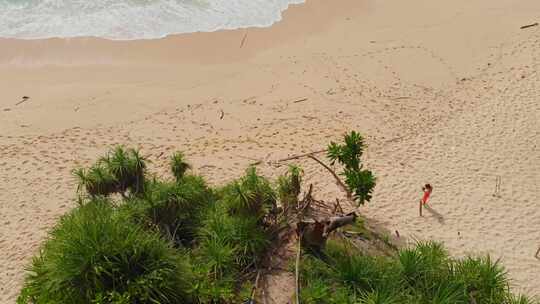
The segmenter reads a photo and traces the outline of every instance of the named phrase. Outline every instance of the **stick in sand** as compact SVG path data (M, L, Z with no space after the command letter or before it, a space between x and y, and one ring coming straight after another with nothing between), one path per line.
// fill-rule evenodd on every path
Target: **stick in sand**
M309 99L307 98L301 98L303 99L294 100L293 103L297 103L301 102L306 101Z
M27 96L23 96L22 98L23 99L14 105L18 105L21 104L31 98Z
M300 290L299 283L299 268L301 252L301 245L302 233L300 233L298 237L298 245L296 261L295 273L296 275L295 282L296 300L296 304L300 304L300 299L299 294Z
M539 24L537 21L536 23L525 25L520 27L520 29L524 29L536 26L540 25Z
M248 33L247 32L246 30L245 36L244 34L242 41L241 42L240 48L241 48L243 47L245 42L247 38Z
M539 257L540 251L540 247L539 247L535 255L536 258L539 259L540 259Z

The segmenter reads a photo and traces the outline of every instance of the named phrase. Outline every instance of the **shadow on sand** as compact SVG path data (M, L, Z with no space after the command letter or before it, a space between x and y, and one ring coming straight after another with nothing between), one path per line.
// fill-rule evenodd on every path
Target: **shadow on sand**
M426 210L432 215L436 218L439 223L444 224L444 217L438 212L434 209L428 205L425 205L424 208Z

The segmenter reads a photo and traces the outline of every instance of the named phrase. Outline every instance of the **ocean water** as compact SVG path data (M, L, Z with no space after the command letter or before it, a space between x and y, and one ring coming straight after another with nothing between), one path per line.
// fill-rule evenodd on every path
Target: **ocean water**
M90 36L122 40L160 38L170 34L251 27L262 27L269 26L281 19L281 13L291 4L301 3L305 0L0 0L0 37L31 39L57 37L71 37Z

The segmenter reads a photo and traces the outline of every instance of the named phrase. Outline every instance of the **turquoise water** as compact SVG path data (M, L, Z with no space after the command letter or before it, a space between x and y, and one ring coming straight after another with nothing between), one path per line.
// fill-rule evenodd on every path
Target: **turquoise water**
M239 28L255 26L261 27L268 26L281 19L281 13L290 4L303 2L303 0L0 0L0 37L5 37L31 39L37 38L92 36L113 39L147 39L164 37L169 34Z

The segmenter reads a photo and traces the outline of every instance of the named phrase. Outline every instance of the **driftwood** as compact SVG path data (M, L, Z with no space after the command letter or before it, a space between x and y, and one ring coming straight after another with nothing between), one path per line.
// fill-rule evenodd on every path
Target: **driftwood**
M344 216L339 216L331 217L329 222L325 228L324 234L323 235L324 237L328 237L329 233L330 233L340 227L350 224L354 223L357 217L356 213L352 212Z
M247 38L248 33L246 32L243 37L241 42L240 47L241 48L243 47L245 42Z
M520 29L524 29L536 26L540 25L539 24L537 21L536 23L525 25L520 27Z
M222 120L224 116L224 111L220 109L220 120Z
M323 221L312 220L310 221L300 221L297 225L297 234L302 236L302 246L312 249L316 251L320 251L325 248L326 241L330 233L343 226L353 223L357 217L356 213L353 212L343 216L335 216Z
M297 103L301 102L306 101L309 99L307 98L303 98L301 99L300 99L292 101L293 103Z

